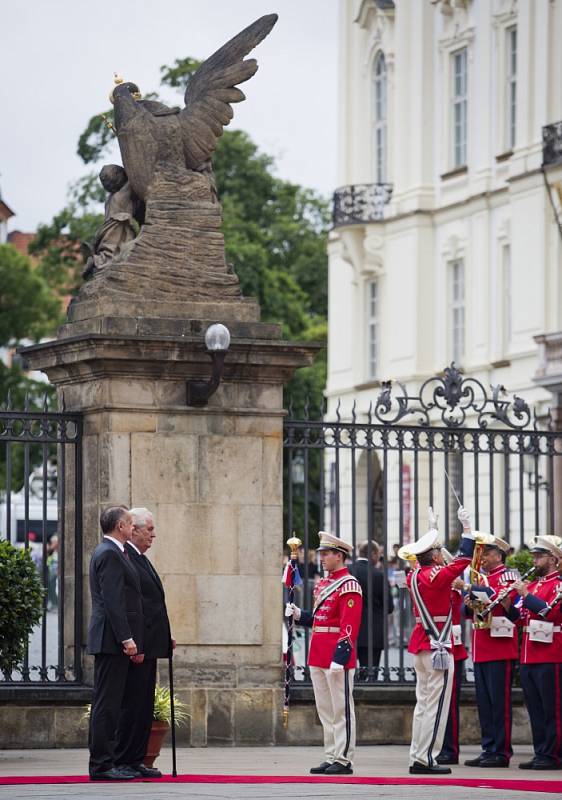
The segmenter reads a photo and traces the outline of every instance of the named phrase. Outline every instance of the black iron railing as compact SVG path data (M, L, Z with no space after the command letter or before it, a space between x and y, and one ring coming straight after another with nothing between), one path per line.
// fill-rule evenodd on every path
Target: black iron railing
M406 650L413 623L409 593L399 587L400 572L407 565L397 559L394 550L419 538L427 529L427 509L430 504L439 514L443 541L454 552L462 530L457 518L458 499L470 510L474 529L487 531L506 539L517 552L534 536L552 530L557 497L553 478L562 455L562 431L542 429L523 398L508 396L502 386L492 387L489 393L478 380L465 376L453 364L441 374L425 381L416 395L398 383L386 382L369 407L359 410L355 403L344 411L340 404L333 414L313 419L286 419L284 426L285 529L303 540L302 585L297 603L309 608L317 574L313 551L318 528L335 532L354 545L354 563L361 542L376 541L380 549L378 589L372 579L363 598L369 613L369 654L377 635L384 646L378 670L371 657L355 675L359 683L409 684L415 679L411 658ZM295 679L308 683L309 675L306 666L310 634L302 628L295 646ZM465 624L465 642L470 642L469 623ZM465 675L472 680L472 668L469 661Z
M392 184L386 183L378 183L374 184L357 184L345 186L336 190L333 196L333 227L356 224L364 224L382 220L384 216L384 207L391 199L393 188Z
M0 538L29 551L42 582L44 593L41 622L30 635L23 663L16 669L0 675L0 686L31 686L82 682L81 644L82 637L82 418L80 414L49 410L48 401L44 401L42 410L29 410L27 400L23 410L13 410L9 399L0 410Z
M543 165L546 166L562 163L562 121L544 126L542 130L543 146Z

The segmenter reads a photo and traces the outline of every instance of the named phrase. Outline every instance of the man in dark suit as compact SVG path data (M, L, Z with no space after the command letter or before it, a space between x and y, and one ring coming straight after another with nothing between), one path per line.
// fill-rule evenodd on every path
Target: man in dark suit
M145 508L133 508L131 512L133 523L131 538L125 547L138 573L141 587L144 618L143 640L144 646L143 657L138 656L132 659L120 716L116 741L116 764L131 770L139 777L161 778L161 771L143 765L153 718L157 663L157 658L169 658L175 643L171 636L163 586L157 573L145 554L151 546L156 534L152 512Z
M384 578L382 570L377 568L380 552L377 542L371 541L371 561L369 565L369 542L364 542L359 545L358 556L353 566L350 570L357 579L361 586L363 594L363 602L361 623L358 640L357 653L361 668L367 668L369 664L369 604L372 610L371 629L371 643L372 667L378 668L382 651L384 647L384 627L386 623L384 616ZM387 614L392 613L394 607L390 589L388 587ZM371 576L369 590L369 571Z
M91 780L130 780L137 776L133 772L116 766L115 760L114 741L121 705L125 692L131 658L142 652L143 612L140 579L124 548L125 543L131 535L133 524L131 515L125 506L106 509L99 518L104 539L96 548L91 558L89 574L92 609L87 641L87 652L95 656L94 673L94 689L90 717L89 744L90 753L89 772Z

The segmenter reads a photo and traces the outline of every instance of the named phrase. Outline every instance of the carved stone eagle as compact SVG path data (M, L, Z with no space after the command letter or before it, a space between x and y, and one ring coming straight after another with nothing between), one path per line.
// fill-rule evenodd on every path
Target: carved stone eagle
M185 107L181 109L150 100L137 100L138 86L128 81L115 87L112 94L115 110L115 125L125 170L134 193L141 200L146 201L151 183L156 173L167 168L198 171L202 169L212 156L219 138L233 116L232 104L243 101L246 95L236 86L246 81L254 75L258 67L256 59L244 59L270 32L278 18L275 13L260 18L230 40L205 61L188 81L184 97Z

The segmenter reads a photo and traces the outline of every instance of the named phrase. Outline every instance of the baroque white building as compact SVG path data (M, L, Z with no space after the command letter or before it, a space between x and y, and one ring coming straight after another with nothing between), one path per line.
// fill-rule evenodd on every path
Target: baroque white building
M349 416L354 400L360 421L380 391L381 380L398 379L412 392L452 361L487 386L501 384L524 398L541 415L552 402L552 395L533 380L538 368L536 336L562 330L562 125L550 127L543 143L543 128L562 119L562 0L340 0L339 179L329 251L328 417L332 418L339 400L341 416ZM495 475L497 527L503 527L501 494L509 478ZM351 510L341 509L340 529L348 536ZM387 487L388 501L399 492L396 475ZM365 486L365 468L356 464L356 482ZM389 513L389 543L398 537L397 515L392 533ZM427 494L417 498L424 514ZM351 482L343 469L339 485ZM541 509L541 527L547 518Z

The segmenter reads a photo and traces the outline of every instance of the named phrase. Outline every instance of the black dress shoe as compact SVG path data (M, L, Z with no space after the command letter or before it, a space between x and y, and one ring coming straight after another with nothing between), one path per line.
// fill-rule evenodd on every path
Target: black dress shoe
M120 768L114 767L110 769L102 772L94 773L90 775L90 781L125 781L132 780L136 777L134 773L130 771Z
M487 758L487 755L485 753L481 753L479 756L473 759L465 760L464 764L465 766L474 767L478 767L483 759Z
M145 778L149 778L154 779L163 777L161 771L155 768L149 768L142 764L135 766L123 765L118 768L134 773L134 777L138 778L140 777Z
M528 770L534 769L533 768L533 766L535 762L534 758L529 761L520 763L519 765L519 769Z
M311 768L310 771L311 774L324 774L327 768L331 766L333 762L331 762L323 761L319 766Z
M498 755L491 755L485 757L480 760L479 767L484 768L509 768L509 759L504 756Z
M458 765L459 761L458 757L446 755L437 755L436 762L441 765Z
M351 764L343 764L339 762L334 762L329 766L325 769L324 774L329 775L349 774L353 774L353 770Z
M537 757L536 756L533 760L531 768L533 770L558 770L562 768L553 760Z
M451 774L451 769L445 766L434 765L430 766L422 764L419 762L414 762L414 764L409 767L409 773L412 774Z

